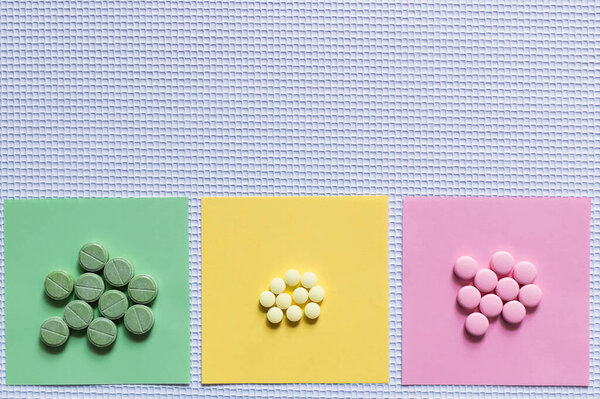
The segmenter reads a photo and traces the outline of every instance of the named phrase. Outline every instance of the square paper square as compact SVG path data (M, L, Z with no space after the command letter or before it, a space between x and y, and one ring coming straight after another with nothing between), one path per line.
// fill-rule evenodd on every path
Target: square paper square
M186 198L140 199L82 199L4 200L6 351L7 384L35 384L46 385L69 384L190 383L189 254L188 229L188 206ZM118 336L110 350L98 350L88 342L85 331L72 332L66 344L58 350L51 350L39 341L40 324L50 316L62 316L67 301L53 301L45 296L43 286L46 275L53 270L67 270L75 279L84 272L78 265L78 253L81 246L89 241L98 241L106 247L111 257L124 256L133 264L136 274L150 274L156 279L159 289L158 297L150 306L155 316L155 323L149 335L143 339L132 336L125 330L122 320L117 322Z
M403 287L402 384L545 385L589 385L589 314L590 198L405 198L403 212ZM464 330L465 314L460 312L455 298L462 284L453 278L453 263L461 255L471 255L481 267L487 267L490 256L498 250L505 250L513 254L515 261L528 260L536 265L539 273L535 282L545 294L538 308L529 312L517 328L511 328L500 318L491 321L489 329L480 341L470 339Z
M206 384L225 383L297 383L388 382L388 338L387 197L286 197L282 198L204 198L202 204L202 382ZM320 318L310 323L304 317L295 327L285 320L276 326L270 325L259 303L259 297L274 277L282 277L291 267L302 272L313 271L325 292Z

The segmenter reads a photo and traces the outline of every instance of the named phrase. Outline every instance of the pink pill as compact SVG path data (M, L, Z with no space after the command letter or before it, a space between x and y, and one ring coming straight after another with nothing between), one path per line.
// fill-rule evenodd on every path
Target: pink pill
M477 307L480 303L481 295L478 289L474 287L469 285L470 286L463 286L459 291L457 297L458 302L463 308L468 309L473 309Z
M509 253L505 251L498 251L493 254L491 259L490 264L493 270L499 275L508 275L512 271L514 264L514 260L513 256Z
M466 319L465 325L467 332L474 336L480 336L484 334L487 330L489 326L489 322L486 316L478 312L471 313Z
M496 293L502 300L506 301L510 301L517 298L519 291L519 286L517 282L512 278L508 277L504 277L498 281L496 288Z
M502 313L503 318L508 322L513 324L517 324L521 322L524 318L526 314L525 306L518 301L514 300L506 303L504 306Z
M475 275L477 270L477 264L475 260L471 257L467 256L460 256L456 261L454 267L454 271L457 277L464 280L468 280L472 279Z
M493 294L487 294L481 298L479 305L480 310L485 316L490 317L496 317L502 312L503 308L503 303L501 299L497 295Z
M537 273L536 267L531 263L526 261L523 261L516 264L514 268L513 275L514 279L520 284L524 285L532 283L535 280Z
M529 284L524 286L520 289L519 296L519 301L527 307L533 307L537 306L540 302L542 297L542 291L537 285L533 284Z
M492 270L488 269L481 269L477 271L474 280L474 284L481 292L485 293L493 291L497 284L498 280L496 274Z

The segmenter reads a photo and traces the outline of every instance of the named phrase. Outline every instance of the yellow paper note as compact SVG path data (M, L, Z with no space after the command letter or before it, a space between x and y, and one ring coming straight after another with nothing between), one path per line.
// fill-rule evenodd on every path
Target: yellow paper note
M202 379L203 384L235 383L388 383L388 217L387 196L358 196L353 197L264 197L242 198L203 198L202 203ZM325 291L320 317L313 323L304 318L295 326L285 319L275 328L266 321L266 313L259 303L259 297L274 277L281 277L290 268L303 272L312 271Z

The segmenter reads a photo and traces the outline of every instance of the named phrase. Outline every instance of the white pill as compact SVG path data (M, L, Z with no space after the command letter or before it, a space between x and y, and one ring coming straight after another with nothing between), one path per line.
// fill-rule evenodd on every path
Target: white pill
M287 310L286 313L286 317L292 322L296 322L300 320L302 316L302 310L299 306L295 305L291 305Z
M270 286L270 291L274 293L275 294L280 294L285 290L286 286L286 285L283 279L279 278L275 278L271 281Z
M276 307L271 307L267 313L267 317L268 321L275 324L281 322L281 321L283 317L283 311L280 309Z
M315 274L311 272L307 272L302 275L301 281L302 285L303 286L308 289L309 289L316 285L317 279L317 278Z
M300 274L297 270L291 269L285 273L284 278L285 282L289 287L293 287L297 286L300 280Z
M324 289L320 286L315 286L310 289L309 294L308 294L311 301L316 302L320 302L323 300L324 296Z
M292 295L293 299L296 304L304 304L308 299L308 292L305 288L301 287L299 287L294 290Z
M312 302L307 304L304 311L306 316L310 319L315 319L319 317L320 313L320 306L316 303Z
M286 293L283 293L276 296L276 304L279 308L284 310L289 308L292 302L292 299L290 295Z
M270 291L264 291L260 296L260 304L265 307L270 307L274 305L276 299L274 294Z

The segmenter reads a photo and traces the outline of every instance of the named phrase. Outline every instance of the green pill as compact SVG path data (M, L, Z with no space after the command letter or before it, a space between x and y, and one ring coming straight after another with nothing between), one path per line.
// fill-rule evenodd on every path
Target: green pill
M83 269L87 271L94 272L98 271L102 269L109 258L108 252L101 244L94 242L85 244L80 250L79 253L79 263Z
M89 325L93 318L94 314L92 307L87 303L81 300L75 300L70 302L66 305L63 318L67 325L71 328L75 330L81 330L85 328Z
M116 290L110 290L103 293L99 300L98 304L98 308L101 314L105 317L109 319L114 320L118 319L124 315L127 310L128 306L128 301L126 296L123 292Z
M61 300L66 298L70 296L73 290L73 278L67 273L63 271L53 271L45 278L44 287L45 292L47 296L55 300Z
M134 269L130 262L123 258L113 258L106 263L104 269L104 277L109 284L115 287L122 287L128 284L134 275Z
M69 329L67 325L64 320L59 317L54 316L49 318L42 323L40 330L40 338L44 344L48 345L46 346L57 347L63 345L67 340L69 336Z
M148 275L144 274L145 275L139 275L132 278L128 285L127 291L129 296L133 302L141 304L145 304L149 303L155 299L158 293L158 288L156 283L152 277Z
M106 318L100 317L93 320L88 327L87 331L87 335L88 339L94 346L99 347L106 347L112 344L116 340L117 334L117 328L115 324L110 320Z
M144 305L137 304L130 307L126 312L124 318L124 323L127 330L133 334L139 335L147 333L153 326L154 322L154 318L152 310L148 307Z
M104 290L104 283L102 279L99 275L92 273L83 273L78 279L75 285L75 292L78 298L84 301L89 302L93 302L99 299Z

